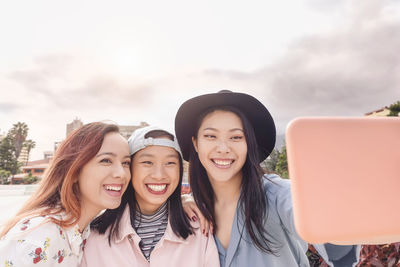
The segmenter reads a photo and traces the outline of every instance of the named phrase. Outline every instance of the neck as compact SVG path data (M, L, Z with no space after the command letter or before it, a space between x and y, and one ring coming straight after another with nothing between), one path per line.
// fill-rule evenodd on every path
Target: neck
M144 205L140 205L138 201L138 204L140 208L140 213L144 215L153 215L157 213L168 201L167 199L167 201L160 205L150 205L152 206Z
M239 199L241 187L242 177L242 173L238 173L235 177L233 177L227 181L217 181L213 179L209 179L212 186L214 192L215 200L215 204L230 204L237 203L238 198Z
M99 213L101 210L96 209L92 209L81 203L81 215L77 223L80 231L83 231L89 224Z

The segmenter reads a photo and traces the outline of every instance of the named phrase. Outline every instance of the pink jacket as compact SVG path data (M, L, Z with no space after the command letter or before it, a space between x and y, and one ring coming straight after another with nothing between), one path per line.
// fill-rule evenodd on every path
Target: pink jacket
M98 234L96 231L92 231L87 241L84 252L83 259L80 266L87 267L115 266L122 267L126 266L133 267L139 266L141 267L153 266L157 267L168 266L180 267L189 266L219 267L219 256L213 236L206 237L202 234L198 223L193 223L195 235L191 235L185 240L176 236L173 232L169 221L164 235L155 247L150 256L150 262L148 262L140 250L139 243L141 239L131 227L129 209L127 206L121 219L119 237L111 240L111 248L108 242L108 231L103 235Z

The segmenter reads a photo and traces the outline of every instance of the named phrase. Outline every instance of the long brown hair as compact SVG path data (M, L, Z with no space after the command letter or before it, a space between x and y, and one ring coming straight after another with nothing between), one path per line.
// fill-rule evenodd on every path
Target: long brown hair
M80 194L79 186L77 182L80 172L85 164L89 162L97 153L101 148L105 135L112 132L119 132L118 126L113 124L108 124L100 122L94 122L85 125L77 129L68 136L58 147L49 167L46 171L45 176L41 182L39 187L35 192L25 203L15 216L9 221L5 225L0 235L1 239L17 222L26 217L32 217L49 215L66 214L62 219L58 219L51 217L48 219L62 227L70 227L76 224L81 215Z

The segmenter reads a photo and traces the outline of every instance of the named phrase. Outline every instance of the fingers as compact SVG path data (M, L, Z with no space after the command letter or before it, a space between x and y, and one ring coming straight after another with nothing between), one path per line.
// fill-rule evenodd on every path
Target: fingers
M209 234L210 226L210 222L206 219L196 205L195 207L194 205L193 209L196 214L196 215L198 218L200 223L200 227L201 231L204 236L208 236Z
M184 200L182 198L182 204L184 211L190 220L195 221L197 221L197 217L195 212L193 208L194 207L198 208L197 207L194 203L194 201Z
M196 221L198 220L200 224L200 229L203 235L208 237L209 233L213 234L213 227L211 223L205 218L197 206L192 196L186 194L181 196L183 209L191 221Z

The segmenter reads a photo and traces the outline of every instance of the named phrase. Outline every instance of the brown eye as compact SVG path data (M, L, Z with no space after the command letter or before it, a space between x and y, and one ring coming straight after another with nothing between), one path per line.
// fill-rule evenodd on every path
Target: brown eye
M103 159L99 161L102 163L112 163L112 161L110 159L106 158Z
M126 167L130 167L131 162L129 161L125 161L121 164L124 165Z

